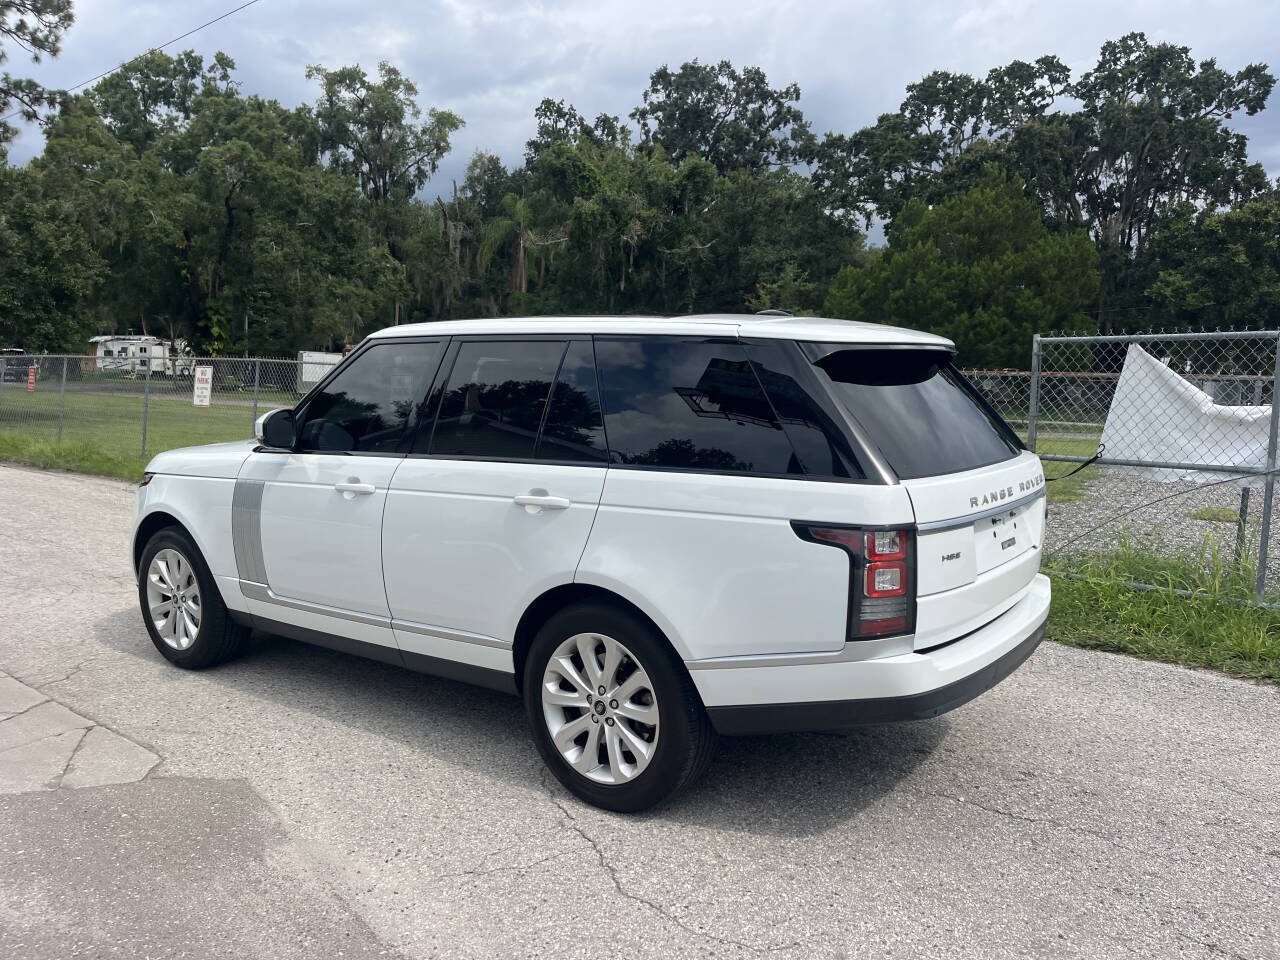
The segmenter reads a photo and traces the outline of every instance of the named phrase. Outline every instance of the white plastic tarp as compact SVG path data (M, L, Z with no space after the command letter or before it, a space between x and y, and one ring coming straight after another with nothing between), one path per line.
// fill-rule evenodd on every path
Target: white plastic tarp
M1269 432L1270 406L1223 406L1136 344L1130 344L1102 434L1105 458L1151 462L1180 463L1265 468ZM1226 473L1143 467L1131 470L1164 483L1185 480L1203 483L1227 478ZM1244 479L1240 483L1261 483L1261 479Z

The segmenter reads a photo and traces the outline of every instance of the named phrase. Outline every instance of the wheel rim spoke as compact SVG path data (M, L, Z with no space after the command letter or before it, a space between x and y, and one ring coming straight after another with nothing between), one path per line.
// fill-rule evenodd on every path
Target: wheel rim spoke
M619 705L615 712L621 717L652 726L657 720L657 710L651 705L640 704L628 701L627 702L619 701Z
M640 738L626 723L618 723L614 728L621 739L640 763L647 763L652 750L653 745Z
M559 675L568 680L583 695L594 692L590 683L578 671L568 656L554 658L553 665Z
M556 744L564 753L577 746L574 742L578 736L592 726L589 715L584 715L566 724L553 734L553 739Z
M572 766L580 772L585 774L594 770L599 766L598 755L599 742L602 725L588 721L587 738L581 753L574 759L567 756Z
M620 684L608 694L622 703L630 701L638 692L648 686L649 682L647 675L641 670L637 671Z
M639 660L623 643L597 632L573 635L560 644L546 663L541 693L543 714L552 743L567 764L579 774L598 783L623 784L642 774L655 754L659 734L661 713L652 682ZM600 697L600 687L607 693Z
M581 690L565 691L557 684L554 689L550 688L544 688L543 697L544 704L549 704L561 707L574 707L584 710L589 709L586 698Z
M614 681L622 658L621 645L611 638L603 638L605 651L604 664L601 676L601 683L607 688L614 686Z
M576 638L576 645L578 654L583 662L584 678L588 683L593 692L595 688L601 685L603 678L596 655L597 638L593 635L584 634Z

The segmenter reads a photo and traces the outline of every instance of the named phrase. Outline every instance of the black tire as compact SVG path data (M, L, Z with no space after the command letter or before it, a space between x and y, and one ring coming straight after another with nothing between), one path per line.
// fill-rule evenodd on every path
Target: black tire
M170 662L185 669L202 669L222 663L239 655L246 648L251 630L233 620L221 598L217 585L199 550L186 532L177 527L167 527L154 534L143 549L138 570L138 586L140 607L147 631L157 650ZM153 558L162 550L176 551L188 562L199 590L200 619L194 640L184 649L178 649L160 635L151 616L148 598L149 572Z
M601 602L583 602L564 608L549 619L534 637L524 666L523 695L533 738L547 766L570 793L595 806L618 812L639 812L670 798L692 785L706 770L714 756L717 738L692 681L665 639L651 625L617 607ZM599 634L621 642L648 675L658 710L659 722L654 751L646 766L629 781L615 784L600 783L575 770L554 743L544 712L542 693L545 672L555 651L564 641L583 633Z

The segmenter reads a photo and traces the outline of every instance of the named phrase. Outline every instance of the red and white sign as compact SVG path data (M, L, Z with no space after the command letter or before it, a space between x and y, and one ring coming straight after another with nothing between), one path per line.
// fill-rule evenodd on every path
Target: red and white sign
M36 366L34 364L28 368L27 389L28 392L34 392L36 379Z
M212 366L197 366L194 371L193 390L193 405L206 407L210 406L212 385Z

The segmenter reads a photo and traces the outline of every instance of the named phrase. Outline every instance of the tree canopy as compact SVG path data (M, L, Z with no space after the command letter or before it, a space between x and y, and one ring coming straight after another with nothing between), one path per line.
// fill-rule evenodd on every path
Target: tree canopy
M512 167L488 152L474 154L461 181L443 186L434 179L464 119L428 103L394 64L306 67L316 99L291 107L242 88L231 56L149 52L71 97L4 75L0 95L45 123L45 151L24 168L0 165L0 346L80 350L92 334L129 331L185 339L198 351L275 354L350 344L381 325L478 315L783 310L896 323L951 335L970 364L1024 366L1033 331L1280 324L1280 217L1276 191L1231 120L1264 109L1275 80L1262 63L1230 68L1136 33L1104 44L1095 65L1076 76L1054 55L1010 62L980 77L937 71L908 86L900 106L861 130L813 135L794 82L775 87L760 68L694 61L654 71L627 121L607 113L588 120L569 100L546 97L534 108L524 157ZM71 20L70 0L0 0L0 44L51 55ZM885 224L886 246L868 250L863 231L873 220Z
M991 166L976 185L931 207L918 199L910 200L890 228L888 248L865 267L843 269L834 281L824 307L828 316L924 328L953 340L967 365L992 368L1017 366L1025 361L1032 334L1041 331L1087 332L1092 324L1085 310L1096 295L1099 280L1097 250L1084 230L1051 232L1042 221L1039 210L1020 181Z
M29 56L32 62L39 63L44 55L56 56L59 51L62 34L74 23L72 0L0 0L0 68L9 60L7 47L16 46ZM59 92L48 90L30 79L14 77L6 70L0 73L0 148L16 135L16 128L8 122L14 115L29 120L37 119L41 111L56 106L60 98Z

